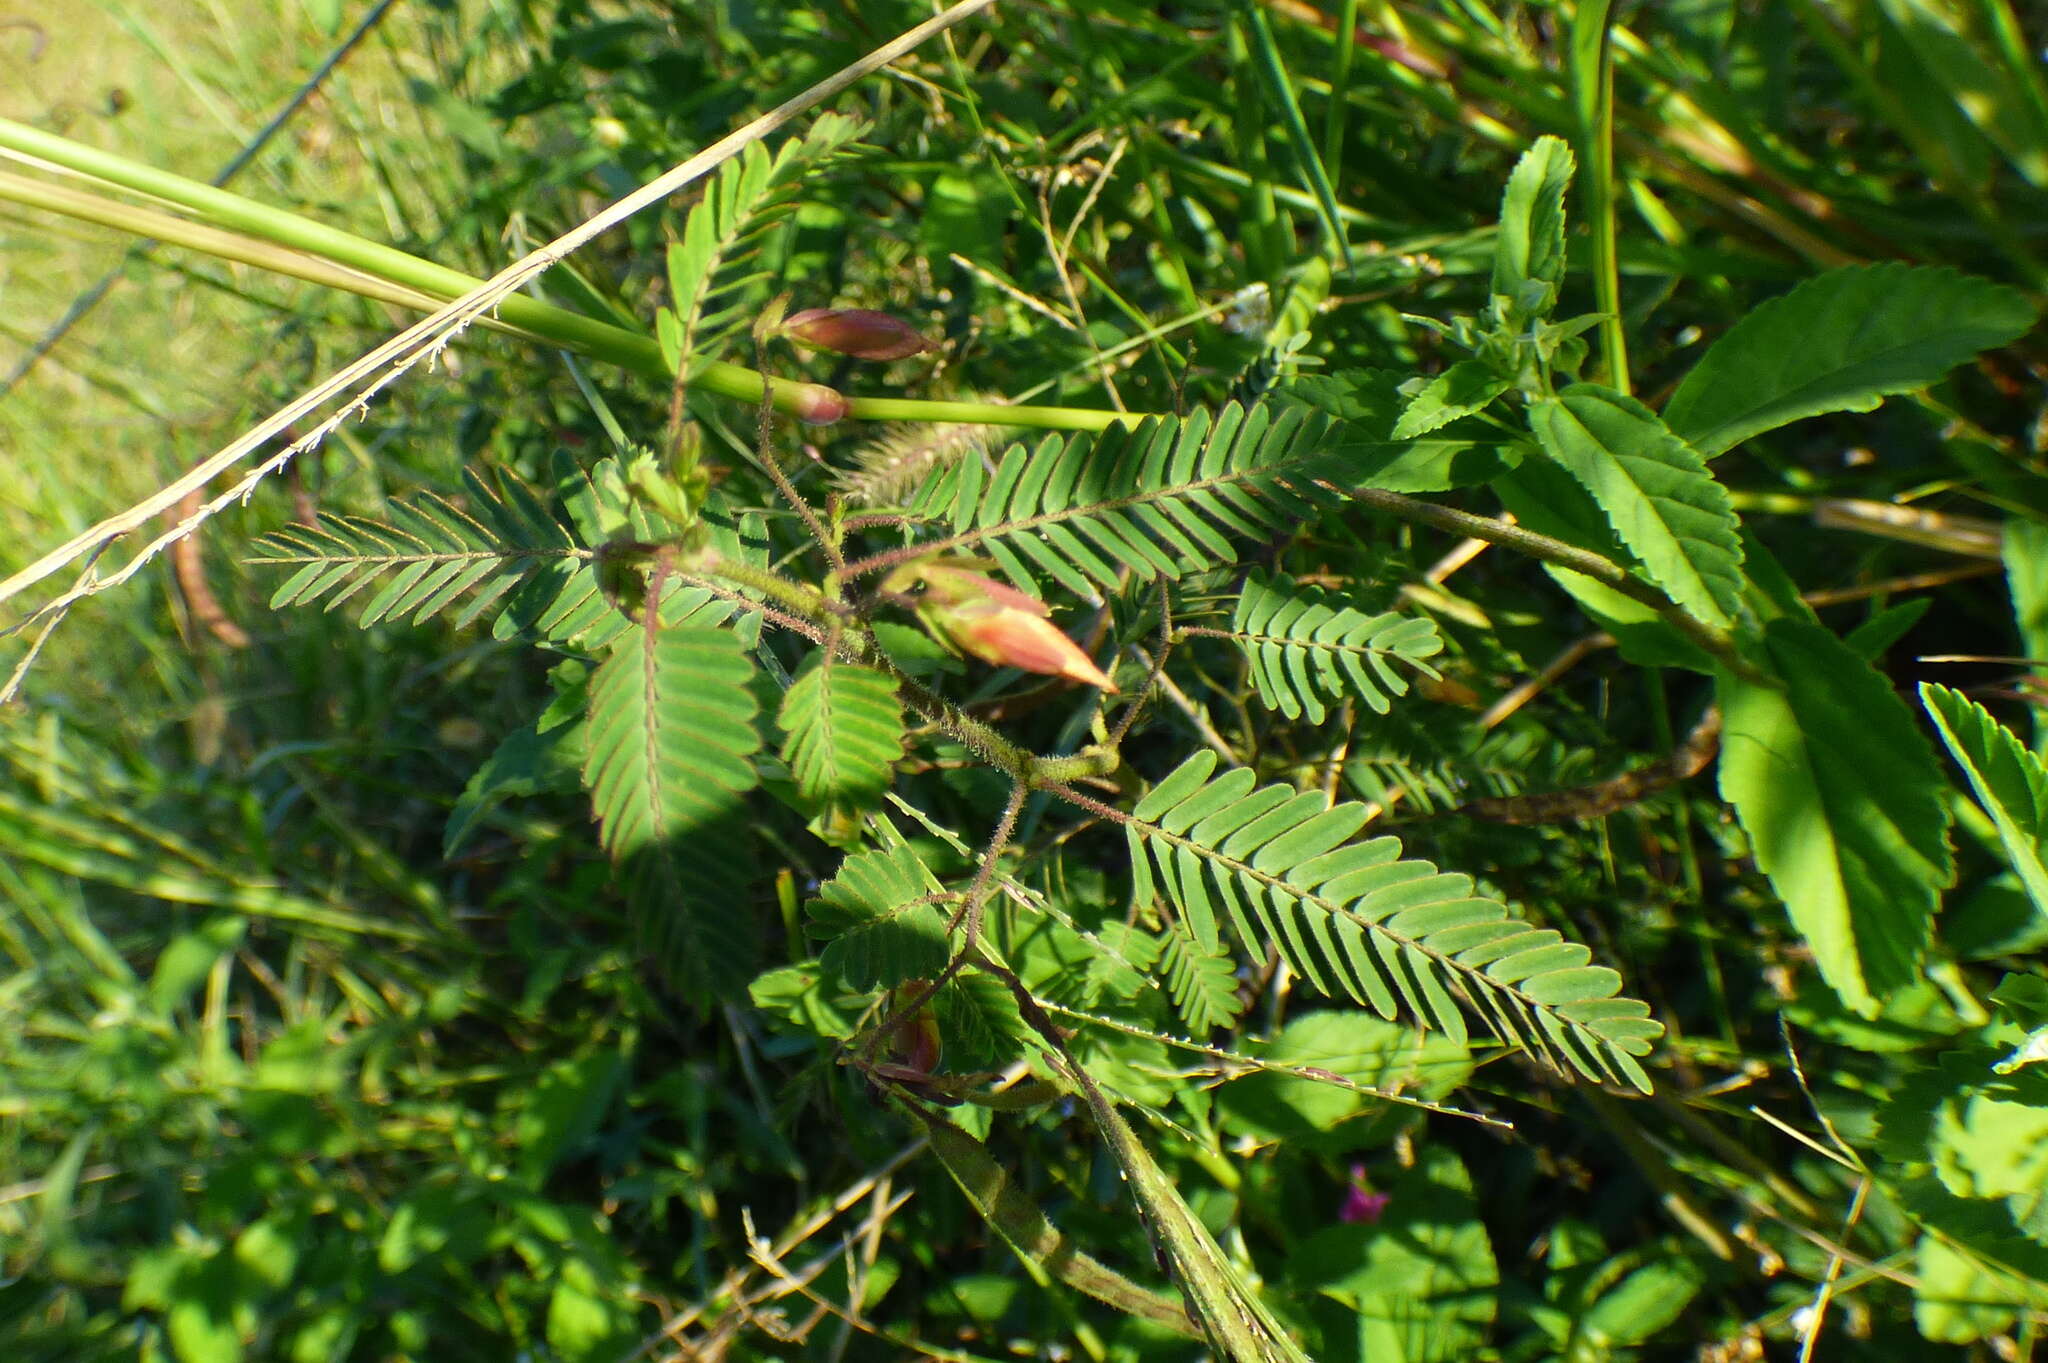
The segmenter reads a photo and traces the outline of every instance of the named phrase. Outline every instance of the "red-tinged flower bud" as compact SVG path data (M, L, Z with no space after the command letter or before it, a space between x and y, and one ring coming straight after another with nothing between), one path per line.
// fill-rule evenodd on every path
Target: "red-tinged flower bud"
M828 425L844 419L850 413L850 404L847 398L837 390L825 385L808 383L791 386L791 412L802 422L812 425Z
M908 323L890 314L870 309L807 309L787 317L782 324L782 331L801 344L871 361L888 361L915 355L931 348L930 343Z
M938 1073L943 1053L943 1040L934 1011L928 1003L897 1025L891 1049L893 1061L905 1070L926 1078ZM929 986L925 980L909 980L890 993L892 1007L900 1007L921 996Z
M1045 604L1007 585L959 565L975 560L931 559L903 565L883 580L884 591L914 593L918 614L935 637L958 652L998 665L1083 682L1113 694L1118 690L1112 679L1050 621Z
M1015 608L1000 607L966 621L956 632L965 650L985 660L1040 674L1060 676L1095 686L1114 695L1118 690L1112 679L1100 670L1088 656L1047 618Z

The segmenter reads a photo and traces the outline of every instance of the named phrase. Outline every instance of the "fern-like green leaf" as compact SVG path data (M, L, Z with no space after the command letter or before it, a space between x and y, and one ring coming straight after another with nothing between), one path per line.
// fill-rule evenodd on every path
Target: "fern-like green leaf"
M858 989L896 986L906 980L937 977L949 959L946 919L934 894L930 875L907 844L885 851L866 851L849 855L809 907L810 935L830 940L821 955L824 968Z
M464 471L468 508L431 493L391 503L388 524L356 516L321 515L314 525L291 525L260 538L252 564L296 565L300 569L272 594L272 608L323 602L329 611L382 580L358 621L364 627L407 616L418 625L469 592L473 594L454 622L466 626L522 583L537 594L560 589L589 556L520 481L502 473L495 488L472 469Z
M1920 695L1952 755L1965 771L1979 804L1992 819L2006 854L2035 908L2048 915L2048 863L2044 863L2044 849L2048 849L2048 766L1984 708L1958 692L1936 684L1921 683Z
M590 726L585 774L602 825L604 845L618 859L713 823L740 806L740 797L758 782L751 757L760 742L753 720L757 707L748 685L753 667L731 633L698 625L649 633L643 629L628 633L590 682Z
M1017 582L1030 582L1035 568L1084 598L1117 586L1125 572L1173 577L1237 560L1229 538L1264 538L1284 530L1335 495L1316 481L1343 477L1345 456L1328 442L1329 419L1296 405L1240 407L1230 403L1213 418L1201 411L1179 419L1152 418L1094 436L1050 437L1037 446L1013 445L990 466L970 458L929 479L912 500L913 513L951 526L952 533L923 546L935 552L984 552L998 560Z
M750 681L753 665L732 631L688 624L650 633L643 628L629 632L591 678L584 778L600 822L602 838L633 901L663 940L663 956L697 993L722 994L744 982L751 943L734 901L748 877L746 794L758 781L752 755L760 745Z
M674 313L662 316L658 330L666 358L674 368L711 356L751 322L766 292L767 275L755 267L759 250L769 232L795 207L804 176L850 143L862 128L856 120L828 114L819 118L804 137L788 139L772 155L758 142L722 165L687 218L681 239L671 246L667 263Z
M1667 429L1651 410L1624 394L1592 384L1577 384L1531 406L1530 423L1544 450L1593 495L1619 539L1636 555L1652 580L1676 602L1697 617L1725 629L1737 612L1743 586L1741 541L1731 501L1697 452Z
M1396 838L1353 841L1369 814L1360 804L1329 805L1320 793L1257 785L1252 771L1239 767L1211 781L1216 755L1205 750L1181 765L1142 800L1125 825L1137 892L1145 900L1161 889L1198 945L1214 952L1224 924L1251 951L1277 950L1297 973L1329 997L1348 995L1390 1019L1402 1013L1462 1041L1468 1028L1453 994L1460 994L1503 1040L1522 1046L1557 1068L1650 1090L1649 1081L1636 1060L1662 1031L1642 1003L1617 996L1621 980L1613 970L1591 964L1587 949L1513 917L1503 903L1477 895L1469 876L1439 872L1430 862L1402 859Z
M781 754L789 765L803 799L811 805L863 810L877 803L889 784L903 747L903 717L893 681L876 670L830 659L822 650L786 693L777 721L787 735Z
M945 984L933 1002L945 1041L945 1066L955 1073L1003 1066L1036 1040L1035 1035L1023 1020L1015 997L1001 980L979 971L963 971Z
M1199 1037L1218 1027L1232 1024L1241 1011L1234 965L1228 956L1219 951L1203 949L1179 924L1164 935L1160 966L1176 1008L1191 1033Z
M1238 598L1230 636L1247 654L1260 701L1287 716L1320 725L1326 716L1325 702L1353 694L1380 715L1389 712L1392 697L1406 694L1409 681L1392 665L1397 661L1434 677L1438 674L1422 660L1440 653L1444 643L1431 620L1388 613L1367 614L1343 599L1321 589L1253 571Z

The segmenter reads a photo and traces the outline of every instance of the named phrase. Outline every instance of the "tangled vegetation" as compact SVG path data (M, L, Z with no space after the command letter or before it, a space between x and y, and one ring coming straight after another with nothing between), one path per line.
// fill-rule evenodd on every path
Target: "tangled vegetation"
M1 191L40 232L67 216L162 241L144 260L240 262L203 280L266 294L278 352L235 402L278 417L67 545L45 530L0 564L18 668L0 716L0 1113L0 1336L9 1358L1230 1360L2027 1359L2048 1318L2048 782L2032 674L2048 656L2048 362L2036 330L2048 242L2048 93L2033 15L2005 0L1485 5L1454 0L954 6L875 1L803 7L523 0L406 15L436 67L406 93L449 177L381 175L391 232L94 149L50 109L0 124ZM476 292L511 260L688 161L639 214ZM349 56L393 9L306 6ZM97 656L65 642L121 609L127 630ZM906 32L894 64L800 97ZM346 385L314 386L425 314ZM787 99L718 160L690 158Z

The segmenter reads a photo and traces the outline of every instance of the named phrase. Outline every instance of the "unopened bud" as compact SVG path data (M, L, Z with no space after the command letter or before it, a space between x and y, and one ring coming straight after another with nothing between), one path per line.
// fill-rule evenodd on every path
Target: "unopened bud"
M864 309L807 309L787 317L781 326L784 333L799 343L865 360L884 361L904 358L930 349L930 343L908 323L888 313Z
M850 403L842 393L826 385L805 383L791 386L788 390L790 397L790 411L802 422L812 425L828 425L844 419L850 413Z
M933 635L959 652L993 664L1082 682L1116 694L1115 682L1048 618L1050 613L1044 603L965 566L975 560L934 558L911 562L893 571L882 583L883 591L911 595L919 615Z

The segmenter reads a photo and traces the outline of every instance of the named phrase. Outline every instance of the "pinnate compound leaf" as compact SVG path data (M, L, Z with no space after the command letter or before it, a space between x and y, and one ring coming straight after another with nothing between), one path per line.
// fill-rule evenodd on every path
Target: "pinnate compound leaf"
M684 625L650 634L644 627L630 630L591 678L584 779L620 879L651 931L661 935L660 954L687 987L717 994L745 983L751 945L734 902L748 875L745 795L758 781L752 757L760 745L754 696L748 686L753 666L731 630Z
M1725 718L1719 786L1751 839L1757 861L1811 947L1823 977L1850 1007L1867 1016L1875 1012L1879 997L1913 982L1928 939L1938 891L1953 880L1941 775L1928 745L1886 680L1830 633L1809 622L1786 618L1768 622L1761 639L1763 660L1782 687L1722 677L1719 690Z
M887 851L867 851L849 855L809 907L811 936L830 939L820 960L825 970L858 989L894 986L906 980L938 976L949 958L945 913L935 899L928 871L906 844Z
M826 114L804 136L787 139L771 154L757 141L723 164L706 183L703 199L690 211L680 238L669 249L667 267L674 312L665 316L659 330L665 358L676 369L707 356L746 330L768 292L768 277L754 266L768 233L796 207L806 174L845 148L862 130L857 120Z
M1200 1036L1235 1021L1242 1008L1234 966L1230 958L1219 951L1206 951L1183 930L1175 926L1164 935L1160 966L1175 1006L1191 1034Z
M300 569L271 596L272 609L323 602L330 611L381 581L357 622L363 627L408 617L418 625L467 595L469 600L454 622L464 627L518 587L543 596L559 590L580 570L589 555L516 477L501 473L495 486L472 468L464 470L465 506L428 492L390 503L386 520L321 514L313 525L289 525L259 539L251 564L296 565Z
M2037 320L2034 308L2018 291L1946 268L1888 263L1831 270L1752 311L1708 350L1665 405L1663 417L1670 429L1709 459L1762 432L1824 412L1873 410L1885 397L1925 388L1977 353L2009 343L2031 329Z
M860 809L874 805L888 787L903 746L902 709L892 680L874 669L831 659L821 651L785 694L778 721L786 736L782 751L804 800L813 805Z
M1392 698L1407 694L1409 682L1393 665L1397 662L1434 678L1439 674L1423 660L1439 653L1444 644L1432 620L1389 613L1366 613L1336 594L1283 578L1270 578L1255 569L1248 578L1237 601L1230 636L1246 653L1260 700L1267 708L1320 725L1326 716L1325 702L1353 695L1378 714L1389 713Z
M927 481L911 499L915 515L951 526L951 533L920 546L932 552L987 554L1021 584L1042 573L1083 598L1121 587L1126 573L1173 578L1238 560L1232 540L1263 538L1293 527L1308 513L1339 498L1318 480L1342 480L1351 457L1331 444L1329 418L1297 404L1262 404L1247 408L1232 403L1212 417L1199 410L1184 418L1154 418L1094 435L1047 438L1035 447L1015 444L990 465L979 459L962 460Z
M1620 976L1592 964L1586 948L1512 916L1506 905L1477 894L1469 876L1441 872L1428 861L1402 859L1394 837L1353 841L1369 817L1364 807L1279 785L1259 786L1249 769L1234 769L1212 780L1215 753L1203 750L1161 781L1137 806L1124 826L1141 895L1161 891L1196 944L1213 952L1225 928L1251 953L1277 951L1306 982L1328 997L1348 996L1390 1019L1402 1014L1461 1043L1468 1034L1458 994L1503 1041L1524 1047L1557 1070L1651 1090L1638 1061L1662 1031L1641 1002L1619 997Z
M1616 535L1640 560L1651 579L1677 603L1698 618L1725 628L1738 610L1742 584L1742 548L1730 499L1695 451L1669 431L1653 412L1632 398L1597 385L1579 384L1531 406L1531 426L1545 451L1586 488L1605 513Z
M1919 692L1949 751L1966 774L1980 806L1992 818L2009 861L2037 909L2048 914L2048 865L2044 865L2044 839L2048 839L2048 766L1985 709L1951 688L1922 682Z

